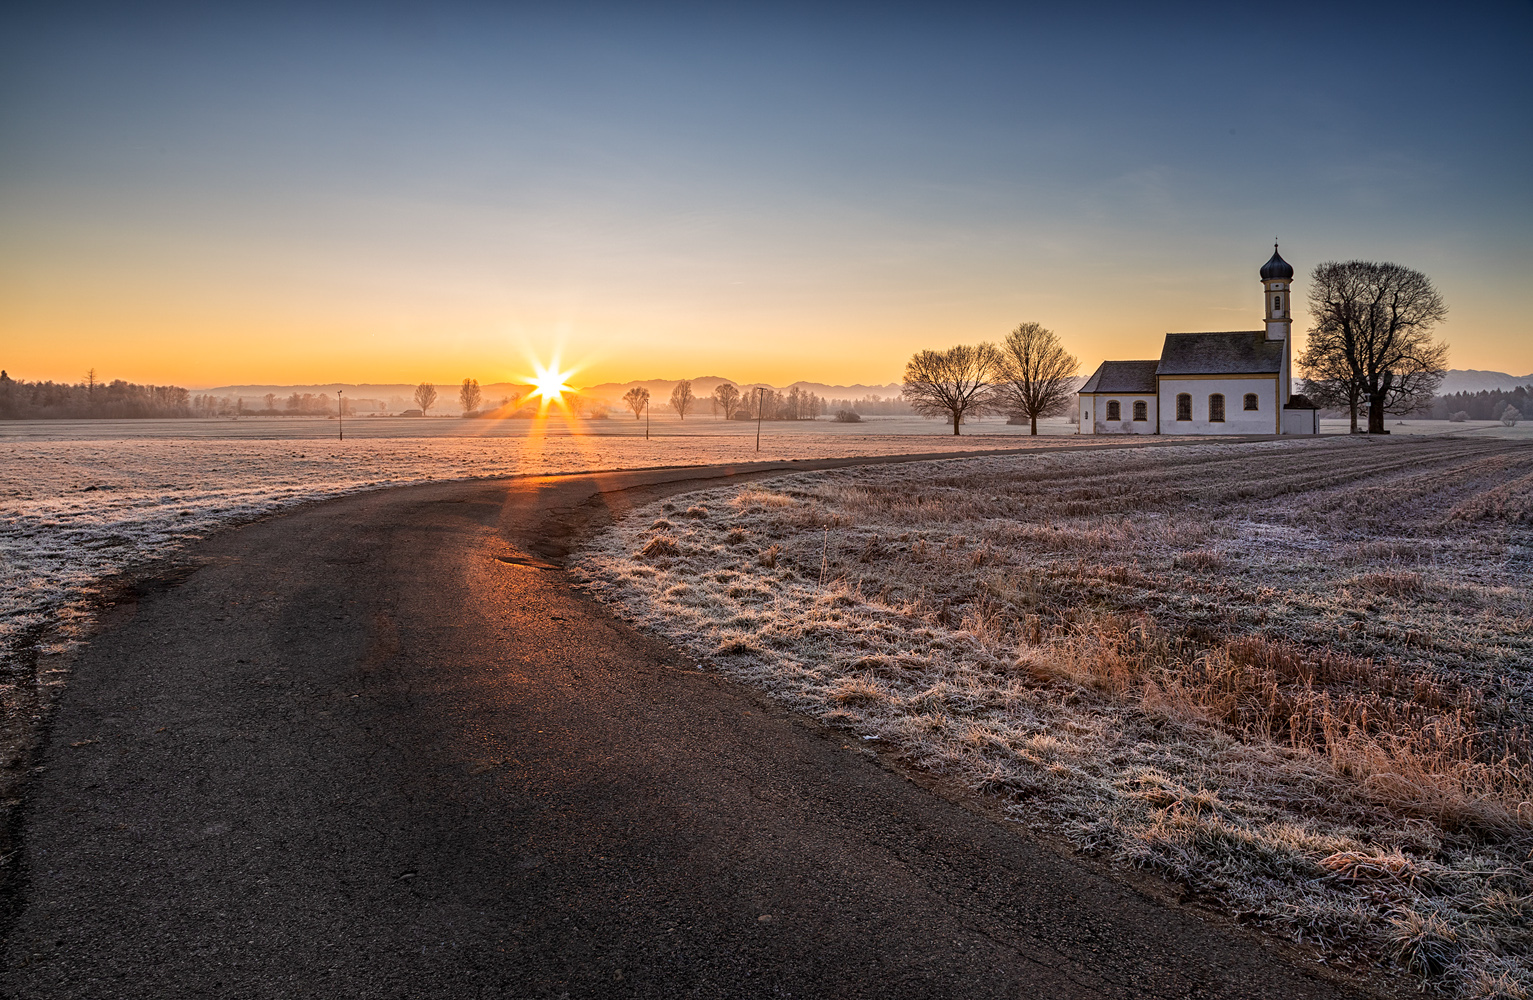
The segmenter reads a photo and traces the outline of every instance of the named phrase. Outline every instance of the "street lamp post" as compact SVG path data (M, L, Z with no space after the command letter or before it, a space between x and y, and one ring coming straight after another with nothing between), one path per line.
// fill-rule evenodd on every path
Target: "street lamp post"
M758 424L756 440L756 451L760 452L760 442L764 387L757 387L758 401Z

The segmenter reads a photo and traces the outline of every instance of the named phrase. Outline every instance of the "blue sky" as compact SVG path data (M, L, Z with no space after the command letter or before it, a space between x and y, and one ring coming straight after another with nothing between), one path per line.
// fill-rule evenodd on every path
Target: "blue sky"
M1276 236L1302 276L1323 259L1391 259L1426 271L1449 301L1453 366L1533 372L1533 338L1519 300L1533 254L1532 5L1456 7L1097 7L1087 11L918 7L560 7L544 10L478 5L103 9L66 5L33 8L0 43L0 362L29 377L75 377L88 366L154 381L495 379L557 349L595 380L716 374L746 379L887 382L916 348L1000 337L1018 322L1035 318L1058 330L1088 369L1104 357L1153 357L1165 330L1256 328L1261 310L1255 274Z

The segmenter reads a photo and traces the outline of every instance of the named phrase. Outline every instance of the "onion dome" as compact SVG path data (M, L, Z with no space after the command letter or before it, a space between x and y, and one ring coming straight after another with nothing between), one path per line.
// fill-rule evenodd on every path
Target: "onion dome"
M1277 251L1277 245L1275 242L1273 255L1260 271L1261 280L1291 280L1294 276L1294 271L1291 265L1284 260Z

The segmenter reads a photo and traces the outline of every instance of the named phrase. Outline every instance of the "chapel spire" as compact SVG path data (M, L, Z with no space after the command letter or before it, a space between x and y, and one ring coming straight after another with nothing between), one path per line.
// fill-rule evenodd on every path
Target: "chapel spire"
M1260 277L1263 284L1265 303L1267 340L1287 340L1291 332L1292 305L1290 299L1291 285L1294 274L1293 267L1281 257L1275 240L1273 256L1260 269Z

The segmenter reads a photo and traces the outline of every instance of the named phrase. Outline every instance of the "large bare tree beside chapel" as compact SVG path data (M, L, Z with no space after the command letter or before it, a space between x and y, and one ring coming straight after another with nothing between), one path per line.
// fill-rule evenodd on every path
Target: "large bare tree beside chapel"
M1446 317L1447 307L1425 274L1399 264L1354 261L1321 263L1313 272L1309 297L1315 324L1299 363L1305 375L1330 394L1348 397L1354 408L1360 402L1367 405L1367 433L1385 433L1385 413L1407 413L1433 398L1447 368L1447 345L1432 340L1432 329Z
M1078 360L1064 349L1055 333L1036 322L1024 322L1011 332L1000 346L999 374L994 387L996 405L1003 410L1029 418L1031 435L1037 435L1037 422L1040 417L1062 413L1069 409L1074 398Z

